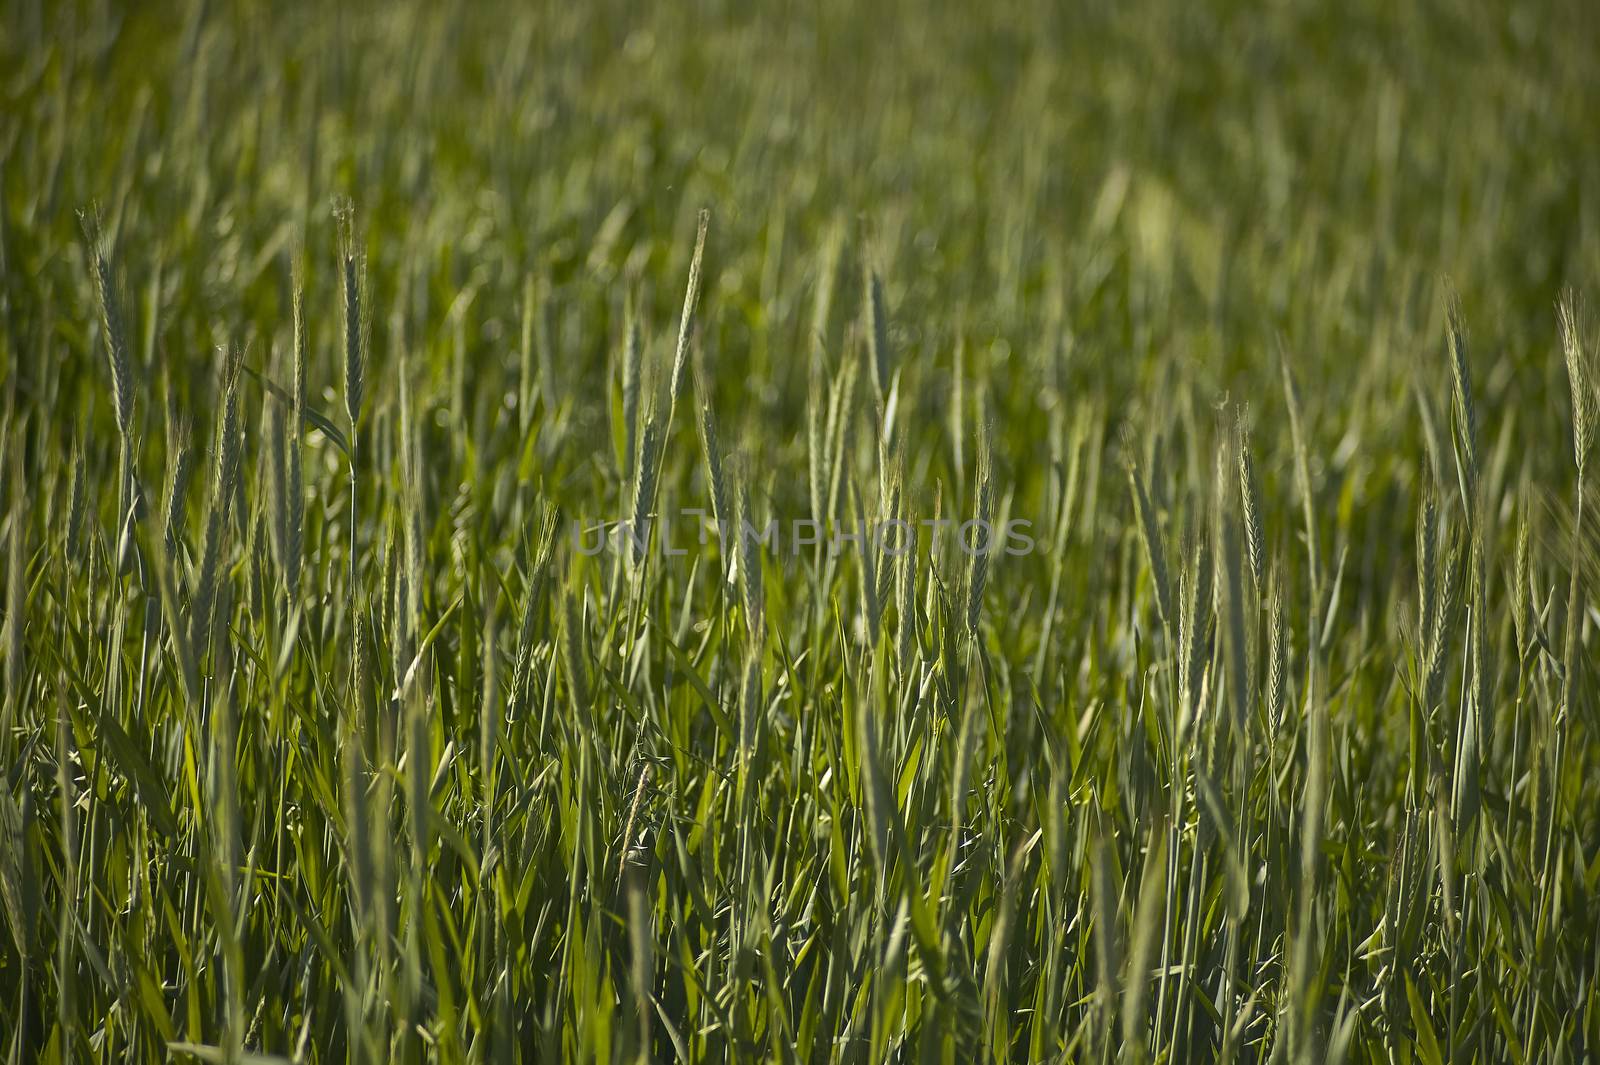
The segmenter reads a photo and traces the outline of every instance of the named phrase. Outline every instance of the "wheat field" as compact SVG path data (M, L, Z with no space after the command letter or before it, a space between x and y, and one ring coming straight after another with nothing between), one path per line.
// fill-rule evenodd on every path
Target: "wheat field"
M1101 2L485 5L0 0L0 663L0 1052L8 1062L1587 1062L1600 1053L1600 532L1592 454L1600 396L1600 22L1589 2Z

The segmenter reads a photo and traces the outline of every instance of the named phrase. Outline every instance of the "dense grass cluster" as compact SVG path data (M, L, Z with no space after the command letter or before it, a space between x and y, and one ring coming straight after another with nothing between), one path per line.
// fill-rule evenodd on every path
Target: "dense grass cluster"
M1600 626L1594 455L1600 356L1589 300L1600 294L1600 23L1585 3L1239 4L838 3L535 6L33 3L0 1L0 421L4 709L0 739L0 1050L11 1062L140 1061L1583 1061L1600 1052ZM975 524L1028 530L1030 549L974 551ZM914 542L850 534L900 521Z

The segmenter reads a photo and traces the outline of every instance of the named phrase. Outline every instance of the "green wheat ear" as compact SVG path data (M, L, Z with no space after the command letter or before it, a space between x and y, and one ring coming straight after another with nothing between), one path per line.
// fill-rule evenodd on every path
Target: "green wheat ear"
M1575 294L1570 289L1565 291L1558 305L1559 332L1567 372L1572 419L1574 457L1579 479L1583 479L1586 464L1593 442L1593 430L1598 398L1589 355L1585 351L1580 334Z
M109 240L104 232L99 207L78 213L85 240L93 293L110 376L114 418L118 441L119 469L116 498L116 567L119 574L130 574L135 564L132 532L140 517L141 500L136 470L134 414L135 381L124 320L122 289L111 260L112 252Z
M1267 718L1269 739L1274 745L1283 727L1287 692L1287 668L1289 635L1286 625L1282 584L1275 573L1269 586L1268 630L1269 634L1268 663L1265 706Z
M69 467L68 505L65 533L66 557L75 563L81 556L86 500L85 461L81 441L74 437Z
M115 422L119 437L125 442L132 439L135 384L124 321L122 291L111 261L111 247L103 231L100 210L96 207L79 214L85 237L95 304L98 311L103 344L110 374Z
M1124 453L1125 469L1133 499L1138 529L1154 587L1159 622L1170 631L1176 620L1173 613L1169 578L1165 550L1153 507L1134 455L1131 434L1124 437Z
M212 490L191 603L191 625L190 642L198 656L204 656L212 631L212 612L217 596L220 569L240 463L242 429L238 409L239 380L244 359L242 348L225 346L221 351L220 386L222 394L222 411L216 427Z
M639 451L635 464L636 473L631 512L631 531L634 538L633 560L636 564L643 560L647 539L650 532L662 455L662 427L654 411L650 409L645 416L644 430L640 438Z
M712 516L718 532L719 544L725 545L728 534L734 529L735 516L733 511L715 414L712 405L709 385L697 360L694 366L694 386L699 408L698 429L705 460L705 472L712 505Z
M1452 291L1447 298L1447 344L1451 372L1454 427L1453 441L1461 492L1470 528L1479 522L1479 484L1481 476L1481 447L1478 421L1471 380L1467 333L1458 296Z
M695 315L700 293L702 261L710 219L710 209L701 209L698 214L696 239L690 265L682 312L680 319L670 383L670 403L674 409L681 394L684 372L689 359L690 341L695 322Z
M880 405L888 394L892 375L892 353L890 347L888 316L884 298L882 281L876 270L867 267L865 280L866 306L866 333L868 340L869 361L878 398Z
M1237 419L1235 447L1237 451L1239 486L1247 557L1252 578L1257 594L1262 595L1265 590L1265 538L1262 515L1263 507L1250 446L1249 434L1245 422L1245 412L1241 410Z
M370 331L370 303L366 297L366 258L358 242L353 204L344 200L336 210L339 234L339 254L338 258L343 359L343 389L346 413L353 437L361 414L365 383L367 337Z

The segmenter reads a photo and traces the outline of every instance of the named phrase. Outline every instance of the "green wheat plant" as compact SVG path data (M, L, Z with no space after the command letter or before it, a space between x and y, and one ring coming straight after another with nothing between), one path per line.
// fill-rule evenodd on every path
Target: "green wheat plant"
M1461 3L990 5L300 5L0 1L0 1050L4 1063L1029 1062L1580 1063L1600 1056L1600 531L1594 507L1600 218L1600 30L1578 0L1498 12Z

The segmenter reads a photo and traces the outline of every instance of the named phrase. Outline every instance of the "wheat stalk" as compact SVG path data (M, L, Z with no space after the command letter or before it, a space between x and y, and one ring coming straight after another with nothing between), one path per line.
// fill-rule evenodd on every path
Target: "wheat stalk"
M979 433L977 460L977 483L975 495L975 518L979 534L986 539L979 550L975 544L970 556L965 617L969 634L976 637L988 570L988 557L995 545L994 531L990 526L993 508L991 429L986 422Z
M630 292L626 310L626 330L622 374L622 415L625 434L623 478L625 482L633 479L639 427L640 383L643 345L638 312Z
M65 536L65 551L67 559L74 560L79 559L82 546L86 501L85 461L81 442L75 438L70 459L68 500Z
M284 460L285 472L284 561L284 582L292 601L297 596L304 553L304 483L302 439L306 417L308 345L307 328L304 304L304 278L303 263L297 255L292 268L291 402Z
M570 593L564 596L565 619L560 631L560 648L567 675L569 699L576 719L587 727L592 717L590 692L584 647L583 611L579 597Z

